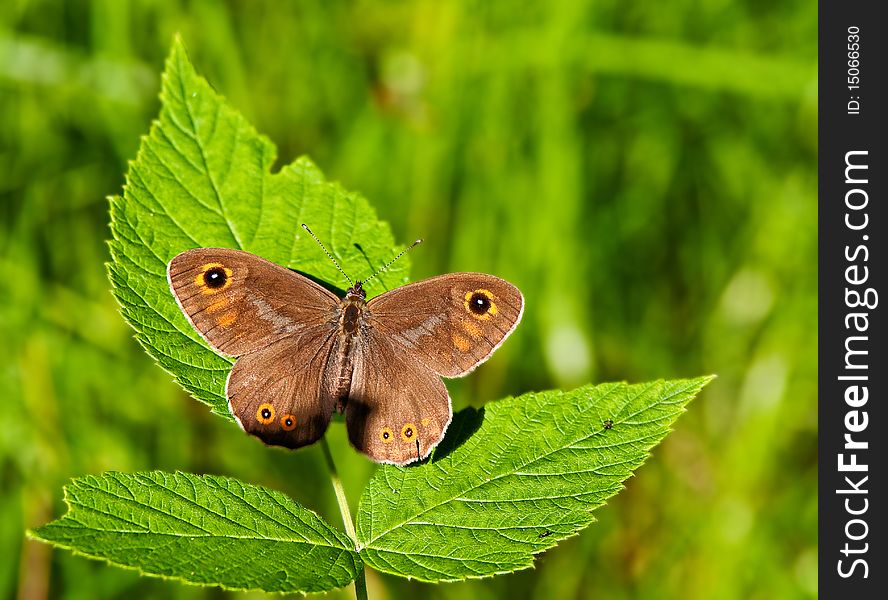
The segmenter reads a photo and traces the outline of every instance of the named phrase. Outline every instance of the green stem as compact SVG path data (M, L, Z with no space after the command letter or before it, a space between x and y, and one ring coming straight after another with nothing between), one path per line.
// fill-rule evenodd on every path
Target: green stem
M321 437L321 445L330 475L331 481L340 511L346 532L357 549L357 539L355 529L343 486L338 474L326 437ZM368 600L365 576L365 570L362 563L361 568L355 580L355 592L356 600Z

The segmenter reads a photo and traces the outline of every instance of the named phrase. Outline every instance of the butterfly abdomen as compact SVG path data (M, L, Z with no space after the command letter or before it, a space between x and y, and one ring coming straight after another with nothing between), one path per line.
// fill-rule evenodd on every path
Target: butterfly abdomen
M340 412L345 410L354 370L353 355L356 344L355 339L359 336L364 325L364 312L366 304L362 298L354 294L348 294L341 305L338 327L338 337L327 365L327 372L330 378L333 396L337 399L337 407Z

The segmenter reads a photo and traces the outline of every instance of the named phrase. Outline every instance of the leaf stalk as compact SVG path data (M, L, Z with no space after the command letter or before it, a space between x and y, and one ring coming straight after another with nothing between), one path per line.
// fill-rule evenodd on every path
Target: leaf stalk
M357 552L358 546L356 532L350 511L342 482L339 476L325 435L321 439L321 445L330 476L331 482L341 514L346 533L352 541ZM362 565L354 582L356 600L368 600L365 575L365 567Z

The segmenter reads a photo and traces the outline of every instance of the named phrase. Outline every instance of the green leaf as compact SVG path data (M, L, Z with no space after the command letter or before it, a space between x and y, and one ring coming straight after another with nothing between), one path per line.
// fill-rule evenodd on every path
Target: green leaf
M196 398L210 405L215 413L230 417L223 387L232 362L212 352L185 319L172 296L166 278L166 265L177 254L193 247L223 247L243 249L341 288L347 284L329 259L299 225L307 222L353 279L365 277L395 255L394 241L388 224L381 222L365 199L325 180L323 174L305 157L274 174L269 171L275 159L275 147L219 96L192 68L180 39L176 39L163 76L160 116L143 139L136 160L130 164L122 197L111 198L111 233L109 275L124 317L136 329L136 336L150 354ZM409 262L403 258L368 285L370 296L405 283Z
M131 474L111 472L78 478L65 488L65 501L70 509L64 517L30 533L33 537L120 566L138 569L144 574L178 579L192 584L217 585L233 589L258 589L277 592L306 592L323 591L345 586L353 580L362 567L349 539L315 514L277 491L245 484L231 478L175 473L151 472Z
M701 378L637 385L621 383L587 386L568 392L529 393L517 398L488 403L483 409L459 412L430 462L416 467L382 466L361 496L357 528L360 552L364 562L383 572L434 582L488 576L531 567L534 555L575 534L595 520L591 513L622 488L624 481L645 461L651 448L663 438L686 405L711 378Z

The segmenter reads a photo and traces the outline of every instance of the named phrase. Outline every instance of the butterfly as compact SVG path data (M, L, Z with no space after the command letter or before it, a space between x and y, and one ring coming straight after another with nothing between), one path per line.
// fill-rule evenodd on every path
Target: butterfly
M524 301L521 291L505 280L479 272L446 274L399 287L368 300L360 280L354 283L341 298L304 276L248 252L219 248L197 248L180 253L170 261L167 271L170 287L184 315L207 343L218 353L236 358L225 385L230 411L242 428L266 444L294 449L312 444L324 435L334 411L344 412L350 444L376 462L403 465L426 457L444 436L452 417L451 399L440 377L462 377L487 360L516 327L522 317Z

